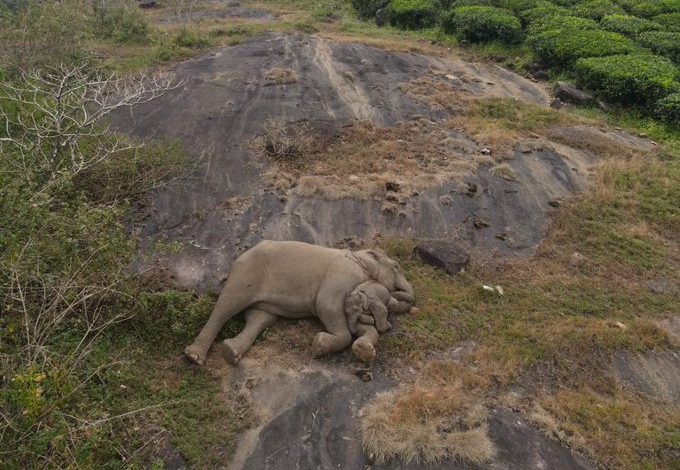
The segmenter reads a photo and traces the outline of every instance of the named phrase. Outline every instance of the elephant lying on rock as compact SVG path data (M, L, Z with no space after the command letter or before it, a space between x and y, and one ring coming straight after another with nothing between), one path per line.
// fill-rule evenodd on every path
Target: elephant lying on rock
M198 364L203 364L209 348L227 320L244 310L246 326L236 337L225 340L223 344L224 355L229 362L237 363L259 334L279 317L290 318L318 317L327 332L317 332L312 344L312 352L315 357L345 349L352 341L345 310L345 298L354 288L367 281L372 280L385 287L396 300L394 311L407 312L414 303L412 286L405 278L398 263L391 259L382 250L362 250L354 252L289 241L263 241L237 258L229 273L210 318L192 344L185 349L185 355Z

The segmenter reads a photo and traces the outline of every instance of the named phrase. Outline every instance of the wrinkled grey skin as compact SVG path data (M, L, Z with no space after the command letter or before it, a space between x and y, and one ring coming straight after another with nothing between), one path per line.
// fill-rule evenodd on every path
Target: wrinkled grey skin
M244 311L246 326L240 334L223 342L223 352L229 362L236 363L250 347L259 333L275 322L278 317L291 318L318 317L326 330L315 335L311 350L315 357L345 349L352 342L344 307L345 296L357 286L371 279L385 287L397 301L396 310L408 311L413 302L413 289L404 276L399 265L381 250L362 250L354 252L289 241L263 241L237 258L230 271L210 318L192 344L185 349L185 355L198 364L203 364L209 348L227 320Z

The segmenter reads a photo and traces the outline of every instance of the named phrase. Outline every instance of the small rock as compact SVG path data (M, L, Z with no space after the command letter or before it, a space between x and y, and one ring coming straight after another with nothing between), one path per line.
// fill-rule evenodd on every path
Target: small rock
M553 98L549 104L551 108L556 109L561 109L564 105L560 98Z
M548 201L548 205L555 208L560 207L561 203L562 202L558 199L552 199Z
M385 183L385 187L386 191L397 192L401 191L401 186L399 183L390 181Z
M383 26L387 23L388 19L388 13L386 9L385 8L381 8L376 11L375 16L375 23L378 27Z
M366 382L371 381L373 377L371 371L367 368L356 367L354 368L353 369L353 373L363 381Z
M451 205L453 203L453 199L448 195L444 195L439 198L440 204L447 206Z
M473 226L478 229L484 228L489 226L489 224L486 220L476 217L475 217L473 221Z
M626 329L627 331L627 326L623 323L619 321L614 321L616 322L611 322L610 321L609 326L618 328L625 331Z
M553 90L556 98L558 98L564 102L568 102L580 105L584 105L593 101L593 96L566 82L558 81Z
M601 111L605 112L609 112L611 110L611 106L606 103L602 101L598 101L598 107Z
M361 179L356 175L350 175L348 178L349 181L352 182L357 182Z
M640 133L637 135L641 138L647 138L648 136L648 134L644 133Z
M483 155L491 155L491 150L485 147L481 149L480 152Z
M550 79L550 75L547 71L543 70L539 70L537 71L532 73L533 78L537 80L543 80L545 81Z
M392 215L396 214L398 209L396 205L392 203L386 202L387 203L383 204L382 209L383 214L388 215Z
M469 260L468 254L455 244L444 240L431 240L429 241L424 241L416 245L413 251L413 255L417 257L424 263L443 270L447 273L452 275L459 273Z
M584 255L578 252L573 252L570 258L570 265L573 267L577 267L583 264L587 259Z

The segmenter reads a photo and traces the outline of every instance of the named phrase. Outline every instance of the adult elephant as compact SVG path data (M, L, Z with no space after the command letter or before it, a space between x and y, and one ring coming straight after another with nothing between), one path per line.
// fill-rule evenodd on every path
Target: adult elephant
M398 263L387 256L382 250L374 249L355 251L333 249L300 242L286 241L263 241L236 259L227 277L211 316L192 344L185 349L185 354L197 364L203 364L209 348L227 320L241 312L245 313L246 324L244 330L236 337L225 340L223 349L226 359L235 364L250 347L259 333L272 324L279 317L291 318L318 317L327 331L317 333L312 344L312 352L315 357L345 349L350 343L352 338L344 309L345 296L357 286L368 280L373 280L385 286L399 302L398 312L408 311L414 301L412 286L405 278Z

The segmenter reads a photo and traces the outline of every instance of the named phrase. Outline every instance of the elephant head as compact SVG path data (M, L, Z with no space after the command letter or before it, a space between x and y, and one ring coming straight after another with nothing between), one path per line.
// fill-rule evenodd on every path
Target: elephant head
M394 298L398 300L400 304L405 303L410 307L415 302L413 294L413 289L410 283L406 279L399 264L388 256L383 250L377 249L358 250L355 255L371 278L388 289Z

